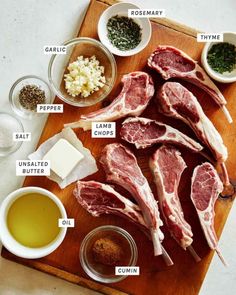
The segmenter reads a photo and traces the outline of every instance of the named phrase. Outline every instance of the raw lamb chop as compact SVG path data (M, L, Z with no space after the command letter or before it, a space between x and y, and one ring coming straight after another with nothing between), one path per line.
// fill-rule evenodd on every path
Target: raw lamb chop
M203 231L207 241L210 248L216 251L219 257L226 266L226 264L218 248L218 240L214 228L214 216L215 214L214 210L214 206L219 194L223 191L223 185L215 169L210 163L206 162L201 165L197 166L194 170L192 178L191 194L191 198L197 212Z
M122 124L122 129L121 127L120 134L121 138L125 140L130 143L134 144L137 149L143 149L148 147L156 143L167 143L179 145L187 148L193 152L199 152L204 148L194 140L184 134L176 129L170 126L163 123L152 120L145 118L139 117L134 118L129 118L125 120Z
M104 170L106 174L107 180L117 184L127 189L138 203L144 217L145 222L147 225L150 231L154 247L154 255L157 256L162 254L161 241L163 240L164 236L159 227L163 225L159 215L159 211L158 207L157 202L154 197L146 178L144 177L135 157L131 151L124 146L118 143L108 144L104 149L100 161L103 166Z
M226 107L226 101L224 97L220 91L216 86L210 79L202 68L190 57L182 51L174 47L170 46L158 46L157 48L148 59L148 66L155 69L159 73L160 73L165 80L176 77L177 78L181 78L190 82L196 85L202 89L210 95L214 100L222 109L229 123L232 123L232 119Z
M165 115L173 117L181 120L190 126L195 133L201 141L207 145L212 152L215 158L222 166L226 185L230 184L227 172L225 168L225 162L228 156L227 149L224 144L222 138L212 123L208 118L203 111L201 106L195 96L187 89L180 84L175 82L166 82L162 87L159 92L157 96L159 103L159 108Z
M113 187L109 185L94 181L78 181L76 187L73 192L76 198L83 208L87 210L93 216L97 217L103 214L114 214L128 219L134 223L140 226L143 230L147 231L148 229L146 224L141 213L139 206L135 204L128 199L124 197L116 191L115 191Z
M82 207L88 211L92 215L96 217L102 214L114 214L123 217L139 226L149 237L149 230L144 220L140 210L139 206L135 204L128 199L124 197L114 190L112 186L94 181L78 181L73 193ZM173 265L173 262L162 245L163 258L168 266Z
M110 105L97 111L90 113L86 115L82 115L79 121L64 125L74 128L82 128L85 130L91 129L92 122L113 121L126 116L139 116L144 110L147 106L150 100L154 94L154 88L152 79L146 72L136 71L123 76L122 80L123 84L122 90L118 96L114 99Z
M181 176L184 170L187 166L178 150L171 146L167 146L163 145L158 149L150 159L150 167L153 174L157 189L159 201L159 205L163 214L165 221L170 232L172 236L183 249L185 249L191 245L193 240L192 239L193 234L190 225L186 222L180 202L178 195L178 188Z

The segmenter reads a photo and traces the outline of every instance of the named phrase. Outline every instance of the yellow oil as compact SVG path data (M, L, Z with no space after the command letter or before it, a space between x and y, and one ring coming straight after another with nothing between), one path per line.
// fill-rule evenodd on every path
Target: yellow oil
M8 212L7 218L7 222L8 228L13 237L21 244L27 247L35 248L42 247L47 245L51 242L59 235L60 229L58 226L58 219L62 217L59 209L57 205L48 197L38 193L30 193L21 196L12 204Z

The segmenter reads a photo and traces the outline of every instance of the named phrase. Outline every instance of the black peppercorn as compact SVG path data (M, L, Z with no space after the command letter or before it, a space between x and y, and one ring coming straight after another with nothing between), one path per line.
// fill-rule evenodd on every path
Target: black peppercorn
M28 110L35 111L37 110L37 105L40 104L44 104L46 100L45 93L46 92L38 87L39 86L33 85L26 85L20 90L19 97L19 101L22 107Z

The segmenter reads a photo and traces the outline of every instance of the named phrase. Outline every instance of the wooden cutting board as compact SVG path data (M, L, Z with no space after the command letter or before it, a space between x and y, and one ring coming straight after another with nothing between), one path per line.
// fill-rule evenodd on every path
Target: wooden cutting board
M105 294L133 294L137 295L146 294L150 295L173 294L193 295L198 293L212 258L213 252L209 250L200 227L196 213L190 200L190 180L193 168L205 160L200 156L181 150L183 156L188 166L182 177L179 193L186 219L191 224L194 235L194 241L193 246L202 259L197 265L190 254L181 249L164 228L165 238L163 244L175 263L173 267L166 267L161 257L154 258L151 242L133 225L116 216L103 216L99 218L95 218L88 214L76 201L72 194L74 183L61 191L56 184L44 177L26 177L24 186L40 186L53 192L61 199L66 208L68 217L75 218L76 227L68 230L67 236L61 246L49 256L36 260L27 260L16 257L3 248L2 256L6 258L67 280L74 283L99 291ZM81 241L89 231L96 227L105 224L111 224L120 226L127 230L134 238L137 244L139 253L138 264L141 273L139 277L130 277L118 283L104 286L89 279L81 268L79 260L79 252ZM118 72L117 82L107 100L111 100L119 93L121 88L120 81L123 74L138 70L147 70L153 77L157 87L163 82L160 76L146 68L146 61L158 44L172 45L183 50L195 60L199 60L203 44L196 42L196 31L168 20L159 19L152 22L152 37L148 46L140 53L132 57L116 57ZM205 111L221 134L229 152L229 158L227 162L227 166L231 180L236 180L236 170L234 166L236 162L236 128L234 123L229 125L222 113L210 97L198 88L187 83L182 83L197 96ZM40 140L39 144L61 131L64 123L72 122L79 119L80 115L101 108L102 104L100 103L92 107L84 108L77 108L64 104L64 114L50 114ZM78 36L87 36L97 39L97 24L100 14L115 1L92 1L88 10ZM77 135L98 160L102 149L106 144L120 140L119 136L115 139L91 139L90 131L77 130ZM216 205L215 227L218 237L220 235L232 204L232 199L223 200L219 199ZM163 117L157 113L155 105L152 101L142 116L162 120L168 123L195 138L191 130L180 122ZM155 194L156 192L148 166L148 158L155 151L155 147L140 152L131 147L137 157L138 161ZM227 106L235 123L236 117L235 99L236 95L236 83L219 86L228 102ZM87 178L101 181L105 181L104 172L100 169L96 174ZM62 103L57 97L54 103ZM117 124L119 132L120 120Z

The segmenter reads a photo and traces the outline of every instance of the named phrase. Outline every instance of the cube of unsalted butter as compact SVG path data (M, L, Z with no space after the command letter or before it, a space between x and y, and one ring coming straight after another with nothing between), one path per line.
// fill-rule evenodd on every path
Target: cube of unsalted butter
M51 170L57 174L61 179L65 179L74 168L84 157L82 153L81 153L72 145L66 140L61 138L56 143L46 154L43 158L43 160L49 160L51 167L50 165Z

